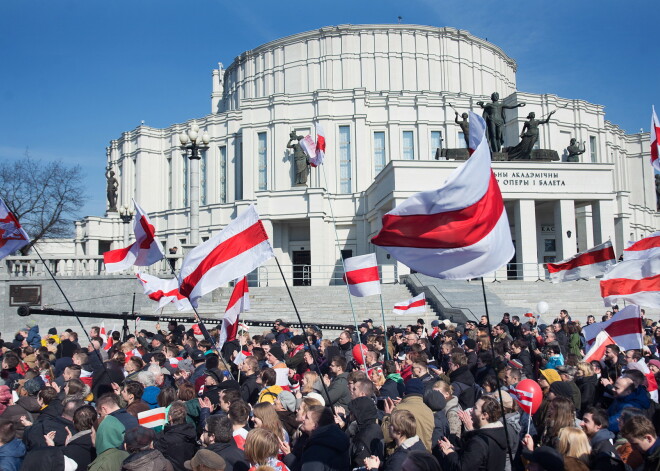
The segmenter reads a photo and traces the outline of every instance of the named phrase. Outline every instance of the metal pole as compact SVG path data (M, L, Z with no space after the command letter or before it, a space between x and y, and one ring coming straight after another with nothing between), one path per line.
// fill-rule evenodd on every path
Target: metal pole
M199 201L200 197L199 188L199 173L200 163L197 149L193 148L191 157L189 158L190 162L190 226L190 244L195 246L199 245Z
M383 324L383 329L385 341L385 359L386 361L390 359L389 356L389 352L388 348L389 344L387 334L387 328L385 318L383 302L382 294L383 293L379 294L381 309L382 318Z

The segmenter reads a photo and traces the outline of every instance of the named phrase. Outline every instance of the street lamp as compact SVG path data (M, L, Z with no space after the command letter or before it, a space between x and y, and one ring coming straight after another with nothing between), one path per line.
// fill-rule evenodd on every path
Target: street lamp
M201 157L200 151L208 150L210 139L208 134L205 130L200 139L199 132L199 127L194 120L186 133L179 133L179 139L181 144L181 148L184 152L184 158L187 156L190 162L190 244L196 247L199 243L199 161Z
M127 205L123 205L123 206L119 208L119 215L124 225L124 245L128 247L129 239L129 224L133 218L134 214L134 210Z

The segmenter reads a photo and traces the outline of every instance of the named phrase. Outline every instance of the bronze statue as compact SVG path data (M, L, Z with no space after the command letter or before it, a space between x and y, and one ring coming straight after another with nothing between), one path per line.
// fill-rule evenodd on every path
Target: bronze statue
M107 197L109 206L108 211L115 212L117 211L117 191L119 184L115 176L115 172L109 168L106 170L107 188Z
M307 155L300 144L300 141L305 137L301 136L297 136L293 130L290 134L290 139L286 147L294 150L293 156L296 170L295 185L306 185L309 172L309 161ZM294 141L298 142L293 143Z
M500 152L504 141L503 136L503 127L505 123L504 109L512 109L525 106L525 103L521 103L511 106L502 104L499 100L499 94L495 91L491 96L491 103L486 104L482 101L476 102L483 110L483 116L487 126L487 139L492 152Z
M455 110L455 124L459 125L463 133L464 141L465 139L466 148L469 148L469 132L468 113L462 113L461 118L463 119L459 121L459 113Z
M509 160L530 160L532 151L538 139L539 132L538 128L540 124L548 124L550 117L557 111L555 110L550 112L545 120L535 120L535 112L530 112L527 118L529 120L524 123L520 136L521 140L519 144L506 150Z
M566 159L567 162L579 162L579 155L584 153L586 149L585 145L585 141L582 142L582 148L578 145L576 145L576 141L575 137L570 139L570 144L567 148L568 155Z

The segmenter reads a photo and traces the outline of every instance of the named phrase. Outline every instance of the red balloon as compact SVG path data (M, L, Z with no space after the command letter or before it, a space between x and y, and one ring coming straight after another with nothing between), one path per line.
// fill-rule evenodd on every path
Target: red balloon
M518 403L523 411L529 414L534 414L540 406L543 398L543 394L541 388L538 383L530 379L525 379L516 384L515 388L510 389L512 395Z
M353 357L355 360L359 365L363 365L364 364L364 360L363 353L363 351L365 355L368 350L368 348L363 344L357 344L353 347L352 351ZM362 349L359 348L362 347Z

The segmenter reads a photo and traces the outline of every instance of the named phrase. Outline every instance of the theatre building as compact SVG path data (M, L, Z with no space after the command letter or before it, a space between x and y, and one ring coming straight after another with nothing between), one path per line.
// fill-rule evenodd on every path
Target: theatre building
M380 230L383 215L415 192L437 188L461 162L451 157L463 155L465 144L460 126L455 123L455 112L481 111L478 101L488 102L495 91L506 106L523 103L527 106L505 110L504 146L514 146L529 112L540 118L555 110L548 124L541 125L537 149L556 152L557 160L493 161L493 167L503 193L516 252L511 264L492 276L534 280L544 276L543 263L563 259L611 238L618 254L628 243L658 229L655 179L649 160L649 133L629 134L606 119L604 107L573 97L527 93L516 88L517 63L500 48L463 30L411 25L343 25L318 29L275 40L239 55L227 68L213 69L210 108L208 115L182 118L164 130L141 125L111 141L107 150L107 164L118 180L118 207L131 204L132 197L149 213L166 250L177 246L179 255L190 247L191 161L185 157L178 138L195 123L211 139L199 162L199 237L202 242L219 231L250 204L256 204L281 264L288 269L296 284L326 285L338 277L339 249L347 256L376 252L385 278L407 273L407 269L369 241ZM88 217L76 223L76 256L93 256L125 245L125 227L117 211L109 211L102 217ZM296 184L296 167L292 149L287 148L290 133L313 136L316 122L324 129L327 145L325 165L311 169L305 184ZM266 265L255 277L263 285L276 282L276 267ZM577 163L567 161L569 140L586 143Z

